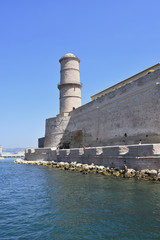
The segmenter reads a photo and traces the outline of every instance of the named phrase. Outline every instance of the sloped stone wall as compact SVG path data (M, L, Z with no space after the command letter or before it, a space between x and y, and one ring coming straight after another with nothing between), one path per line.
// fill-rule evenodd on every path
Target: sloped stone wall
M59 116L58 118L47 119L46 124L45 147L63 147L67 146L70 148L82 147L109 146L113 145L138 144L141 139L141 143L160 143L160 116L159 112L160 100L160 69L143 77L142 77L135 81L121 87L89 103L70 112L70 116L66 117Z

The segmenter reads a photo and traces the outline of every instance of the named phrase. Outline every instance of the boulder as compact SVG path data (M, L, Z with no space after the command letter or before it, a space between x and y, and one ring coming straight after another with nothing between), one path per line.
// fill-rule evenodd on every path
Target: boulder
M136 172L134 169L129 169L124 173L124 177L127 178L131 178L135 176Z
M151 170L150 173L153 174L157 174L157 170Z
M59 162L59 166L62 167L66 164L63 162Z
M141 178L148 179L148 177L149 175L145 173L141 173L143 174L140 173L140 174Z
M68 169L72 171L76 170L75 169L74 167L69 167Z
M111 174L111 173L107 171L103 171L102 174L106 176L112 175Z
M140 171L141 176L142 175L146 173L146 169L144 169Z
M71 164L69 164L73 167L76 167L77 162L75 161L76 162L71 162Z
M89 169L89 165L88 164L84 164L83 167L83 169L88 171Z
M152 177L157 177L157 170L150 170L149 172L148 170L148 175Z
M76 166L75 170L81 172L85 171L83 169L83 168L78 167L78 169Z
M134 174L135 174L136 171L133 169L127 169L127 173Z
M105 169L105 167L103 166L96 166L97 170L100 170L101 171Z
M95 165L93 164L89 165L88 166L90 170L91 170L95 169Z
M76 165L77 168L82 168L82 165L84 164L78 163Z
M119 171L115 171L114 173L113 171L113 175L118 177L120 174L120 172Z
M114 168L114 171L118 171L119 173L119 168Z
M149 169L145 169L145 173L148 174L149 174L150 170Z

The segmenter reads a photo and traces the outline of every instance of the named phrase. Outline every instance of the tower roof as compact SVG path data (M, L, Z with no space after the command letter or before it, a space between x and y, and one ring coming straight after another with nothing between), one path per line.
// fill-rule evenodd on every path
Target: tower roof
M77 60L79 63L80 61L80 59L73 54L72 53L69 53L65 54L62 58L61 57L59 61L60 63L63 59L70 58Z
M67 53L64 57L75 57L75 55L71 53Z

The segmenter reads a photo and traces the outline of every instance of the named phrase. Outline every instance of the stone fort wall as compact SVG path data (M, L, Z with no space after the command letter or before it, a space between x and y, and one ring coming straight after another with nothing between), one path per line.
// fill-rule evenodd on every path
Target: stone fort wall
M25 156L25 160L30 161L45 161L66 162L70 163L76 161L77 163L90 164L94 163L96 165L101 165L106 167L124 169L124 162L126 162L128 168L131 168L136 170L149 169L156 169L156 170L160 169L160 144L144 144L142 145L128 145L116 146L94 147L88 148L82 149L84 148L67 149L55 150L51 148L26 149Z
M141 140L144 143L160 143L160 116L159 112L160 100L160 70L156 70L156 71L146 75L113 91L70 112L69 116L60 116L46 120L45 147L66 147L72 148L89 147L117 145L136 144Z

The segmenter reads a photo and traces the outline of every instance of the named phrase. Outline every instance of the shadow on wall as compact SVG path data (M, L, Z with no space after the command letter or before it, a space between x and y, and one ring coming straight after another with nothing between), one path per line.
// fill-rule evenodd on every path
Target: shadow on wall
M82 130L77 130L70 132L69 132L66 130L63 136L59 145L59 148L62 149L76 148L80 148L85 146L87 147L91 146L92 138L91 134L88 134L86 133ZM86 140L87 139L89 140Z

